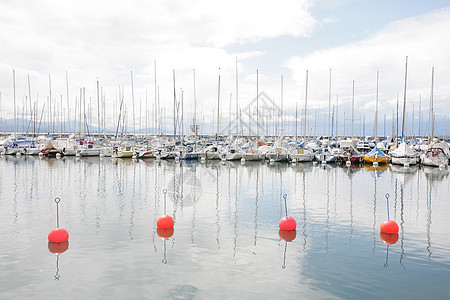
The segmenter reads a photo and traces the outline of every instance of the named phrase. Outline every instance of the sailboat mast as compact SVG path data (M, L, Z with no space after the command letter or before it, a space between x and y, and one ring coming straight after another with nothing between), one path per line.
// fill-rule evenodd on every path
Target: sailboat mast
M332 74L332 70L330 67L329 74L329 96L328 119L328 137L331 138L331 88Z
M335 124L336 122L335 129L335 136L338 137L338 101L339 103L338 98L338 94L336 94L336 105Z
M173 84L174 102L173 108L174 126L174 131L173 138L175 141L176 133L176 93L175 76L175 71L173 68Z
M257 69L256 72L256 91L257 95L256 100L257 108L256 106L257 122L257 132L256 130L257 136L256 135L257 148L259 145L259 73Z
M295 141L297 141L298 137L297 131L298 127L298 104L296 101L295 117Z
M134 90L133 75L132 71L130 71L131 75L131 80L132 96L132 100L133 118L133 134L135 140L136 138L136 131L135 116L135 112L134 95Z
M155 130L155 135L157 135L159 130L159 127L158 123L160 115L160 109L157 102L157 80L156 60L154 60L154 74L155 72L154 79L154 84L155 92L154 96L155 108L155 124L154 122Z
M197 113L197 109L196 92L196 86L195 69L193 69L193 87L194 105L194 112L193 125L194 129L195 141L197 141L197 127L196 123Z
M148 107L148 92L146 88L145 99L145 112L144 117L145 115L145 138L147 138L148 134L148 112L149 114Z
M421 113L422 115L421 110L421 93L419 96L419 105L418 114L419 120L419 124L418 135L420 139L421 136Z
M434 79L434 67L433 65L432 69L431 86L430 99L430 103L429 122L429 143L431 143L431 142L434 137L434 116L433 97Z
M306 70L306 78L305 99L304 116L304 144L306 144L307 130L307 107L308 89L308 70Z
M284 126L283 109L283 93L284 79L282 74L281 76L281 115L280 113L281 121L281 129L282 137L284 134Z
M13 89L14 111L14 137L16 140L17 136L17 132L16 115L16 91L15 74L15 70L13 70Z
M238 65L237 58L236 56L235 63L235 80L236 98L236 121L237 135L239 135L240 121L239 114L239 110L238 93Z
M216 146L218 146L219 127L219 120L220 114L219 116L220 108L220 67L219 69L218 86L218 99L217 116L217 124L216 141Z
M34 110L32 109L32 105L31 88L30 79L29 75L27 75L28 83L28 91L30 103L30 122L34 121L33 120L33 112ZM35 127L33 126L33 137L35 132ZM34 125L34 123L32 124Z
M353 79L352 86L352 112L351 133L352 141L353 143L354 133L354 94L355 86L355 82Z
M100 101L99 86L99 82L98 77L96 82L97 94L97 110L98 114L97 118L98 124L98 137L100 140Z
M49 74L49 133L50 131L50 125L51 127L51 133L53 136L53 128L52 111L52 104L51 106L52 99L51 82L51 78Z
M379 71L377 71L376 80L376 108L375 117L375 121L374 136L376 142L377 140L377 132L378 124L377 126L378 118L378 99L379 93L378 95L379 89Z
M408 60L408 56L406 56L405 69L405 75L404 90L403 109L402 126L402 133L401 138L402 136L402 141L404 141L404 133L406 108L406 96L407 78L407 70Z
M66 91L67 107L67 111L68 131L68 135L69 137L71 132L70 119L70 113L69 96L69 92L68 77L68 73L66 70Z
M397 105L396 120L396 147L398 147L398 133L399 127L398 129L399 122L398 111L399 105L399 101L398 92L397 95Z

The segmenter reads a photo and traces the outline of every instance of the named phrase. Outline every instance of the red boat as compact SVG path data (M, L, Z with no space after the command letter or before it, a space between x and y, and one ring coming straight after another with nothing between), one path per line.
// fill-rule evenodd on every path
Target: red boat
M364 162L364 155L360 153L357 149L352 146L349 146L340 156L339 154L339 159L343 161L344 162L350 161L352 163L360 163Z
M49 142L46 147L46 148L40 151L40 155L46 156L49 157L56 157L57 154L64 155L62 150L61 149L57 149L53 146L51 142Z

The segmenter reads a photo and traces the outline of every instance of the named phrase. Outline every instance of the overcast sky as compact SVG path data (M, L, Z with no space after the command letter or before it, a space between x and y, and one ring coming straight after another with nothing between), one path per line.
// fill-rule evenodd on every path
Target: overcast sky
M102 88L110 111L118 96L118 87L123 85L128 109L131 109L131 70L133 74L135 99L144 103L147 91L149 111L155 96L155 62L160 101L166 104L166 114L171 114L173 99L173 70L175 70L177 95L183 91L186 111L193 112L193 68L196 76L195 82L198 111L206 119L212 119L217 106L218 75L221 75L221 99L224 113L229 110L230 96L235 108L236 87L235 68L238 61L239 104L243 108L256 97L256 69L259 73L259 89L279 103L281 96L281 75L284 79L283 100L287 115L293 117L296 104L301 108L305 101L305 74L308 69L308 108L326 111L328 107L330 68L332 80L332 105L338 99L340 112L348 111L352 96L352 81L355 80L355 107L359 114L365 114L367 119L373 119L376 95L376 74L379 70L379 119L385 114L391 117L396 105L397 94L403 99L405 72L405 60L408 55L407 101L408 109L418 111L420 98L423 111L428 109L431 86L431 69L435 68L434 103L438 117L444 118L450 114L450 36L447 31L450 27L450 7L446 1L432 1L292 0L276 1L260 0L132 1L18 1L13 0L0 2L0 88L3 119L13 115L13 70L15 70L17 105L21 105L28 92L27 76L30 77L32 99L42 106L49 94L49 75L51 79L52 97L60 99L62 94L66 106L66 70L68 75L70 105L79 99L79 88L86 87L86 97L96 99L96 80Z

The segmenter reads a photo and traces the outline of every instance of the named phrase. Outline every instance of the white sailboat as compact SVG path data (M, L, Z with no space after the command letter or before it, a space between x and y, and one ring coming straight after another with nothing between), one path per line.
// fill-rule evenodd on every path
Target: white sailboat
M389 153L391 157L392 164L403 165L405 166L410 165L415 165L417 162L418 155L416 153L406 142L402 142L395 150L393 150Z
M450 154L449 149L448 143L444 142L435 142L431 144L430 145L426 152L424 153L420 156L421 162L423 165L440 167L444 167L448 166L448 162Z

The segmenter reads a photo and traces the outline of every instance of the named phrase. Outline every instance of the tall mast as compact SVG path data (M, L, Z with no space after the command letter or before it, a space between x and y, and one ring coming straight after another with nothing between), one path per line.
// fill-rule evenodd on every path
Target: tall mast
M396 118L396 147L398 147L398 133L399 127L398 129L399 125L398 127L399 119L398 113L399 103L399 97L397 92L397 108L396 115L397 113Z
M159 109L160 109L157 102L157 80L156 60L154 60L154 74L155 72L154 79L154 84L155 92L154 96L155 108L155 124L154 122L155 129L155 135L157 135L159 130L158 122L159 120L159 114L160 116Z
M79 115L79 137L81 136L82 126L82 88L80 88L80 98Z
M256 72L256 90L257 96L256 100L257 108L256 106L257 122L257 137L256 135L257 148L259 145L259 74L257 69Z
M419 96L419 108L418 112L419 120L419 124L418 135L420 139L421 136L421 113L422 115L421 110L421 93Z
M51 83L51 78L49 74L49 95L50 93L49 100L49 127L50 125L52 129L51 131L52 136L53 134L53 130L52 113L52 106L51 104L52 100ZM50 130L49 131L50 133Z
M193 125L194 129L195 141L197 141L197 124L196 126L197 110L196 93L196 86L195 73L195 69L193 69L193 87L194 105L194 112Z
M354 131L354 94L355 86L355 82L353 79L352 87L353 85L352 90L352 118L351 122L352 120L351 133L352 141L353 143Z
M239 136L239 127L240 123L239 112L238 92L238 65L237 58L236 56L235 63L235 76L236 84L235 82L236 96L236 116L237 124L236 122L237 133Z
M173 109L174 121L174 133L173 138L175 141L176 133L176 94L175 77L175 71L173 68L173 83L174 101Z
M68 135L69 137L71 132L70 119L70 115L69 94L68 77L68 73L66 70L66 90L67 106L68 128Z
M97 103L98 119L98 137L100 140L100 102L99 85L99 81L97 77Z
M131 70L131 80L132 96L132 101L133 117L133 131L134 139L136 139L136 134L135 127L136 129L135 118L135 113L134 96L134 91L133 74Z
M379 72L377 69L376 82L376 104L375 121L375 127L374 129L375 141L377 141L377 131L378 125L377 127L378 117L378 99L379 93L378 95L379 87Z
M147 138L148 132L148 95L147 90L146 88L145 99L145 138Z
M430 103L429 122L429 143L431 143L431 142L434 137L434 116L433 97L434 78L434 67L433 65L432 69L431 86L430 99Z
M283 79L283 75L281 75L281 115L280 113L281 121L281 134L282 132L284 137L284 127L283 110L283 86L284 84Z
M402 136L402 141L404 141L405 125L406 104L406 96L407 78L407 72L408 56L406 56L405 69L405 75L404 90L403 109L402 126L402 133L401 138Z
M297 141L298 137L297 131L298 127L298 102L296 101L295 117L295 141Z
M304 144L306 144L307 130L307 105L308 87L308 70L306 70L306 82L305 87L306 85L305 92L305 99L304 116Z
M13 70L13 91L14 109L14 137L16 140L17 136L17 132L16 115L16 92L15 75L15 70Z
M28 81L28 91L30 102L30 122L34 121L33 120L33 112L32 105L31 88L30 79L29 75L27 75ZM35 129L34 122L33 125L33 139L34 137Z
M219 127L219 120L220 114L219 116L220 108L220 68L219 68L218 85L218 99L217 116L217 124L216 141L216 146L218 146Z
M338 94L336 94L336 110L335 117L336 115L335 119L336 121L335 130L335 136L338 137Z
M330 67L329 81L329 96L328 119L328 137L331 138L331 87L332 73L331 75L332 70Z

